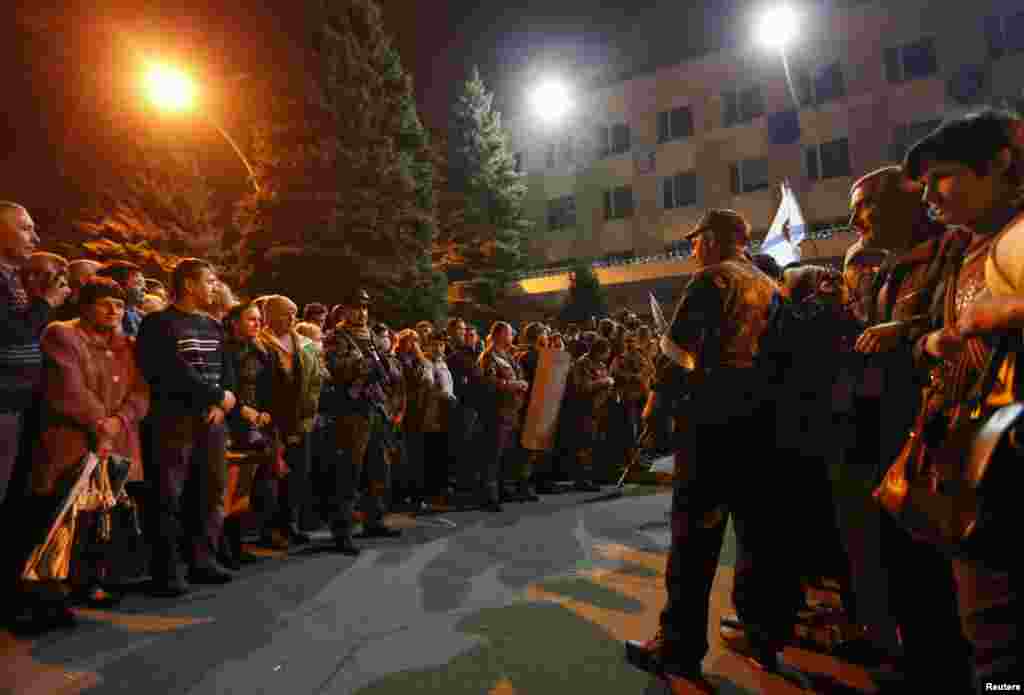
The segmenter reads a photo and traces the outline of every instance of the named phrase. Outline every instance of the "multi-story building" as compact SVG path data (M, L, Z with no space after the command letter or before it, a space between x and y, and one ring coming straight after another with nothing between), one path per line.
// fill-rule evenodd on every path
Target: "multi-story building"
M778 203L778 182L789 180L812 227L840 224L847 219L849 187L858 175L901 158L907 147L952 113L987 104L1024 107L1024 8L1018 0L979 0L971 3L918 0L849 0L805 8L799 40L787 54L793 80L788 84L779 55L767 53L753 44L683 62L579 93L573 117L552 128L525 114L508 119L513 145L528 182L528 210L539 231L532 253L538 264L557 264L571 259L661 254L710 207L729 207L744 213L755 227L755 238L767 230ZM556 291L568 280L549 277L528 293Z

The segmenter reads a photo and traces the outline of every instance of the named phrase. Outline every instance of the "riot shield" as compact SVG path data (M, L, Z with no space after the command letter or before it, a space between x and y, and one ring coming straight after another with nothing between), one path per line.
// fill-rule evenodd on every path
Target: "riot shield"
M566 351L550 349L541 349L529 403L522 432L521 443L525 449L535 451L550 451L554 446L558 419L572 363L572 356Z

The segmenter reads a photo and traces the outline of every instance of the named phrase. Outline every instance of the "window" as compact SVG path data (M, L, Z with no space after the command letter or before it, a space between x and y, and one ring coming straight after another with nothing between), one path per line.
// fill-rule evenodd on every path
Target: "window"
M611 150L611 141L610 128L606 126L598 126L595 133L596 147L598 157L607 157Z
M658 143L693 136L693 123L692 112L689 107L680 107L669 111L659 112L657 116Z
M683 172L662 179L663 208L668 209L682 208L697 203L697 177L695 172Z
M934 39L928 37L912 43L886 49L885 57L886 75L887 80L895 83L928 77L938 72L938 65Z
M725 127L749 122L764 114L764 102L759 85L739 90L733 90L723 93L723 105L724 109L723 118Z
M630 129L628 125L624 124L617 124L612 127L612 135L611 150L613 154L619 154L629 152L631 145Z
M562 145L562 158L564 163L573 163L575 160L575 154L574 143L572 135L568 135Z
M605 157L611 154L620 154L629 152L631 145L630 127L626 124L616 124L612 126L598 126L596 131L597 149L599 157Z
M984 28L990 57L996 59L1009 54L1024 51L1024 11L1009 15L985 17Z
M816 106L845 97L845 79L840 64L835 62L813 73L807 70L800 71L797 76L797 87L798 95L801 106Z
M938 128L941 123L941 119L929 120L900 126L894 129L893 140L890 146L889 158L893 161L901 161L910 147Z
M557 145L554 143L548 143L546 150L546 168L550 169L556 166Z
M767 159L751 159L738 162L731 165L731 181L733 194L746 193L770 187L769 178L769 168Z
M551 230L567 227L573 227L576 223L576 209L574 196L565 196L552 200L548 201L548 226Z
M848 140L844 138L818 145L812 145L804 148L807 177L814 181L838 177L850 176L852 172L850 164Z
M605 220L621 219L631 217L633 213L633 199L632 188L629 184L604 192L604 204Z

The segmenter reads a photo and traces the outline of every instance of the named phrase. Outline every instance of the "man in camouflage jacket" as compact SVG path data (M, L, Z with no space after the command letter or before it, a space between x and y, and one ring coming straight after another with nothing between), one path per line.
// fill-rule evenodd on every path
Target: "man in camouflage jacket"
M575 486L578 491L599 491L600 487L594 482L595 453L605 440L610 406L615 397L615 381L609 374L607 364L612 347L605 337L597 337L592 343L589 351L577 360L572 369L570 377L573 396L576 400L577 430L579 437L578 447L576 451Z
M373 342L368 325L370 297L364 290L358 290L345 300L345 319L336 327L333 349L326 360L335 384L336 432L335 442L338 454L336 464L337 505L331 526L337 549L344 554L355 555L359 552L352 542L352 520L359 494L359 486L364 460L369 464L369 506L364 537L396 537L401 532L383 525L387 476L384 454L383 427L388 426L385 406L387 399L386 389L391 379L389 366L383 360Z
M708 649L708 604L728 515L734 515L737 536L750 562L750 575L735 579L733 599L746 630L744 645L731 644L765 671L782 672L781 648L793 630L795 603L779 599L793 586L796 558L789 555L797 544L785 541L795 536L797 499L789 499L795 472L773 463L775 417L768 380L757 358L777 296L775 283L753 265L745 251L750 237L750 224L734 210L709 210L690 233L699 270L687 285L661 346L666 358L655 380L655 399L673 400L679 390L690 390L691 408L685 431L676 433L676 460L671 517L672 537L665 578L668 597L656 636L647 642L626 642L627 659L635 666L667 676L674 691L697 687L710 692L700 668Z

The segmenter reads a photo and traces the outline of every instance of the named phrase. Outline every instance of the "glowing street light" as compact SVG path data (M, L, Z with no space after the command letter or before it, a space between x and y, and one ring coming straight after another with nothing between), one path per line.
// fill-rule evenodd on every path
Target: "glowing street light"
M195 84L191 77L182 71L165 65L154 64L147 70L144 80L145 87L150 100L160 108L171 111L183 111L191 109L195 105L196 89Z
M791 44L796 37L799 18L794 9L786 4L765 11L760 18L757 29L757 38L760 44L766 48L783 51Z
M569 88L562 82L555 79L548 79L537 86L531 95L531 105L536 115L544 122L550 124L556 124L562 121L573 109L573 103Z
M148 99L160 109L175 112L181 112L195 109L198 90L195 83L188 74L171 66L160 64L151 64L145 73L143 83ZM199 111L230 145L246 168L252 184L257 192L260 191L253 168L236 142L205 110L199 109Z
M800 20L799 14L789 5L780 5L764 11L759 18L756 29L756 39L760 45L770 50L778 51L782 60L789 91L795 107L799 109L800 105L792 79L787 54L787 49L797 37Z

